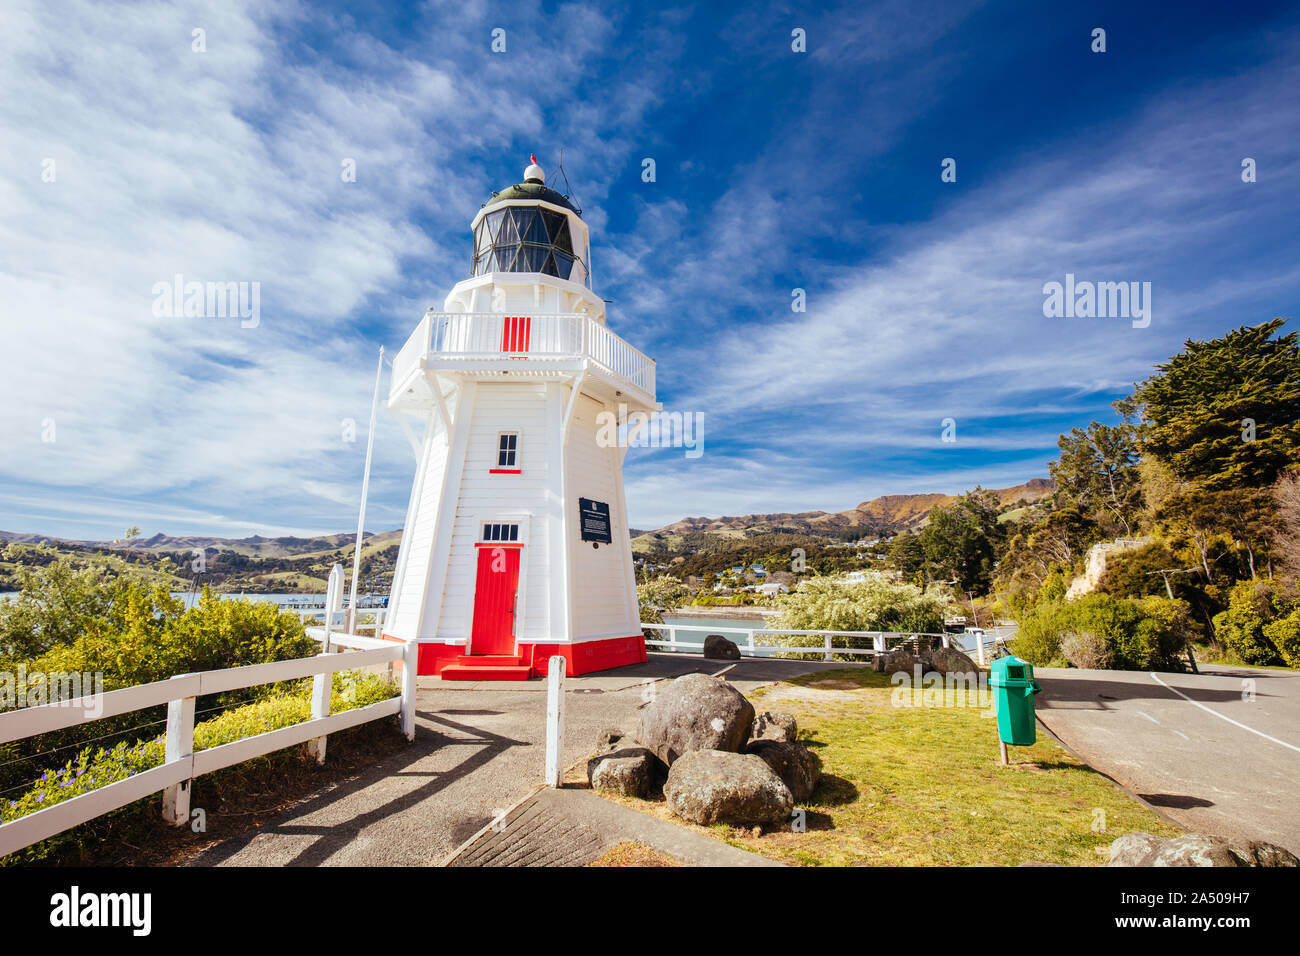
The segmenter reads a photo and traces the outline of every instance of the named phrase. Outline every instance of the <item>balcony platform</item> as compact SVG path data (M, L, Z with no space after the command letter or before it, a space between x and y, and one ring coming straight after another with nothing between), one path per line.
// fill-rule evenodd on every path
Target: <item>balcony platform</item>
M569 380L576 374L584 375L584 388L593 388L605 398L626 401L630 408L656 409L655 362L589 315L571 313L512 316L496 313L438 313L429 311L394 359L388 407L397 410L427 407L429 375L451 375L482 380Z

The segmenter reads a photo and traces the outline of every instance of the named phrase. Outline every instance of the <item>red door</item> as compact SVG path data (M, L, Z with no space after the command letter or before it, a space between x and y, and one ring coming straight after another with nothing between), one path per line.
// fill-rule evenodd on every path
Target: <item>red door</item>
M520 558L520 548L488 545L478 547L477 578L470 655L515 655L516 604Z

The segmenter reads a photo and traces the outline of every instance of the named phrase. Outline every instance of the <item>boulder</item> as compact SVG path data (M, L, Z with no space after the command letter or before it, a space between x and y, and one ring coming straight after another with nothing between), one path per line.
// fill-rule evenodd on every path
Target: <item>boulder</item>
M1300 859L1282 847L1257 841L1232 841L1206 834L1190 833L1172 838L1161 838L1145 833L1131 833L1120 837L1111 844L1109 866L1177 867L1300 867Z
M1165 842L1162 838L1143 832L1126 834L1113 841L1110 848L1109 866L1137 866Z
M753 825L784 822L790 818L794 803L790 790L776 773L759 756L714 750L696 750L687 753L671 765L664 789L664 796L672 812L691 822L703 825L718 823Z
M821 770L819 758L803 744L772 739L750 740L746 750L747 754L758 756L778 775L789 790L795 803L802 803L810 798L820 777Z
M926 661L929 665L924 667L925 672L936 672L944 675L955 674L978 674L980 669L974 660L957 648L939 646L932 649L926 656Z
M794 716L781 712L765 712L756 717L751 728L749 736L751 740L762 739L782 740L792 742L797 739L797 724Z
M687 674L664 686L651 701L641 709L635 739L670 767L682 754L697 750L740 751L746 742L754 719L754 709L745 697L726 681L701 674Z
M607 728L597 735L595 746L595 754L603 754L632 744L625 731L615 728Z
M588 780L593 789L632 797L645 798L663 778L663 765L649 750L639 747L626 747L592 757L587 764Z
M706 635L703 647L703 655L706 659L723 660L741 660L741 655L738 645L720 635Z
M901 671L913 675L915 666L919 664L924 674L928 667L928 662L906 650L899 649L885 654L875 654L872 659L872 666L875 671L893 674Z

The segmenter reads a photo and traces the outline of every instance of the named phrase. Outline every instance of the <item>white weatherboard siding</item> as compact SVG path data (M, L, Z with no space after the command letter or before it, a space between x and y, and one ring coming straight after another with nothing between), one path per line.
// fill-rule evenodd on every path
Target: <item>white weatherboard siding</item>
M571 514L568 536L572 570L571 599L574 641L628 636L639 632L638 622L629 620L626 590L627 572L626 552L630 552L630 541L623 521L616 470L616 448L599 446L597 439L597 415L606 408L599 402L584 394L579 399L565 449L566 489L566 508ZM578 516L578 498L593 499L610 505L612 544L593 547L592 542L581 540L581 526Z
M597 444L598 415L622 406L635 413L656 411L654 361L605 326L605 302L589 287L589 227L561 196L533 188L544 184L544 175L534 163L515 192L484 205L471 225L477 246L472 276L458 282L445 299L443 313L429 309L394 358L388 409L425 426L423 443L406 427L419 458L390 597L386 636L433 645L420 655L427 672L466 674L499 667L498 676L518 680L539 668L528 644L565 645L614 639L604 650L589 643L584 652L565 651L574 674L639 659L640 649L626 639L640 634L621 468L626 450ZM528 669L504 660L477 660L472 640L479 559L485 524L518 525L519 575L513 618L516 651L528 658ZM612 542L595 547L581 538L580 497L608 504ZM500 434L516 433L518 461L497 468ZM534 250L549 238L547 260L516 259L521 229ZM569 279L557 276L572 251L578 253ZM571 249L560 236L555 216L565 217ZM496 603L489 609L493 629L504 624Z
M558 438L548 422L545 384L479 383L473 417L470 422L438 630L439 639L468 639L472 632L474 595L477 572L477 544L484 521L518 523L525 552L521 555L517 639L529 641L546 640L548 597L546 590L549 542L541 526L551 493L547 446ZM497 463L498 435L505 430L519 433L517 466L522 474L491 474Z
M448 454L447 441L441 420L435 415L426 431L421 460L417 467L411 512L403 531L399 552L400 581L396 582L390 602L394 607L386 620L385 632L404 640L416 639L427 588Z

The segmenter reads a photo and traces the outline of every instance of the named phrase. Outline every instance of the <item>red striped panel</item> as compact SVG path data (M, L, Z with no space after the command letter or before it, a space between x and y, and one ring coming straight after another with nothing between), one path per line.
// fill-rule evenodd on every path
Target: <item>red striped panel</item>
M531 317L527 316L506 316L504 320L502 344L501 348L503 352L512 353L528 352L530 339Z

